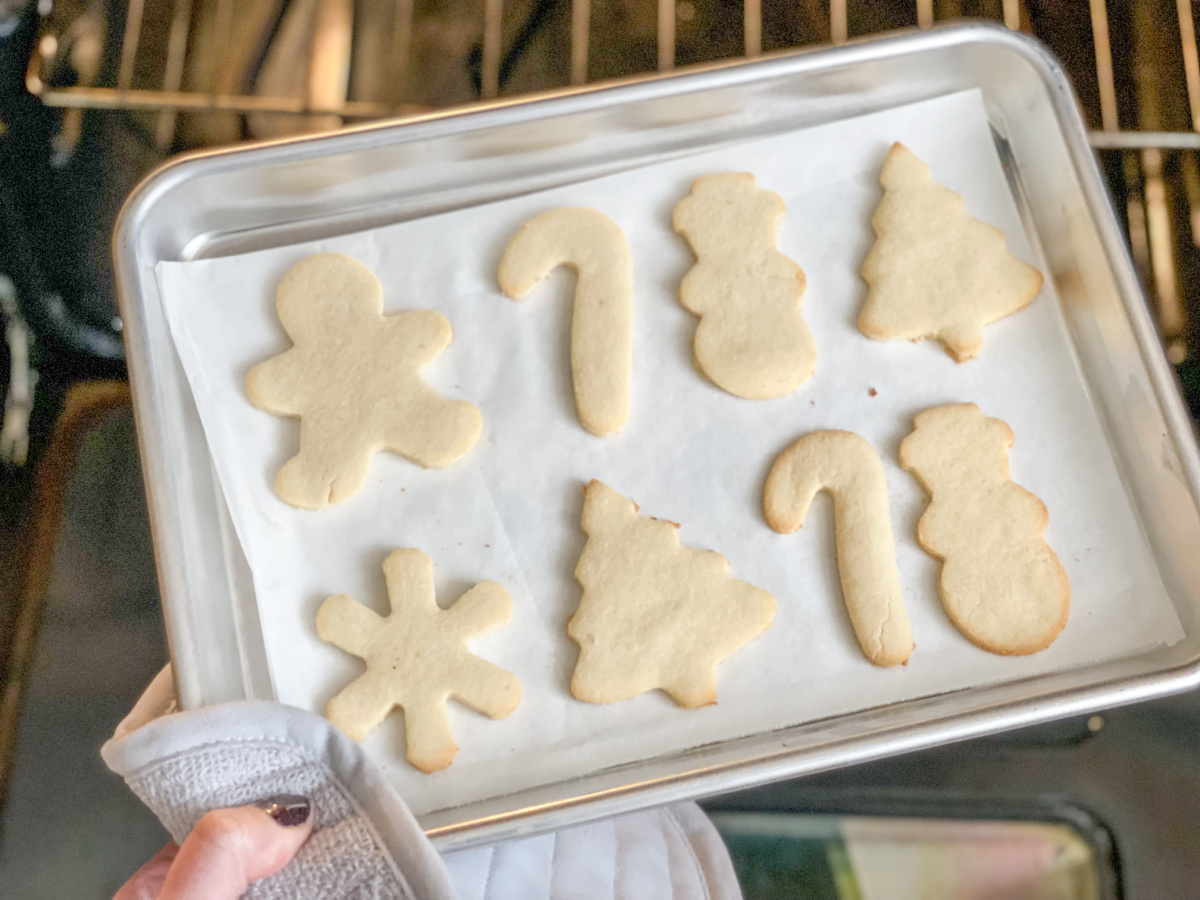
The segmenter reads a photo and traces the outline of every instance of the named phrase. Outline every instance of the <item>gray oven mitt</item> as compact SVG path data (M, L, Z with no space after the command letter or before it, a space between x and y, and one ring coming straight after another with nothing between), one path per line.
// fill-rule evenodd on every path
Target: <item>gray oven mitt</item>
M181 843L199 818L210 809L243 805L279 794L303 794L313 803L314 831L295 859L277 874L252 884L244 896L253 900L453 900L561 900L582 896L592 900L690 900L736 900L741 896L728 854L714 827L695 804L684 804L627 815L521 840L438 855L405 804L359 747L324 719L301 710L269 702L234 703L185 712L176 711L170 666L159 674L101 751L106 763L156 815L175 840Z

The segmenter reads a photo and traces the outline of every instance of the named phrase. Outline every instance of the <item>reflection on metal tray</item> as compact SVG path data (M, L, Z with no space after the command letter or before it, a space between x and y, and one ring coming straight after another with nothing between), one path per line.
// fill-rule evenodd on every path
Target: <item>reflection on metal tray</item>
M368 228L578 180L666 158L675 153L789 130L979 86L1024 187L1026 225L1043 247L1079 360L1187 636L1176 647L1038 678L908 702L695 750L430 815L423 824L445 846L458 846L555 827L654 803L739 788L1181 690L1200 682L1200 516L1197 511L1200 459L1062 71L1038 45L1000 29L971 26L688 73L681 76L313 139L195 157L164 169L133 196L118 225L115 246L136 408L168 626L182 702L189 706L263 694L261 642L246 611L249 579L214 479L199 422L167 333L154 273L156 262L234 253Z
M786 809L710 808L710 816L728 846L744 894L763 900L793 897L872 900L904 900L920 898L1043 898L1047 900L1114 900L1121 895L1119 869L1111 835L1087 810L1062 802L998 802L993 799L941 795L935 805L921 796L897 794L856 798L837 797L836 806Z

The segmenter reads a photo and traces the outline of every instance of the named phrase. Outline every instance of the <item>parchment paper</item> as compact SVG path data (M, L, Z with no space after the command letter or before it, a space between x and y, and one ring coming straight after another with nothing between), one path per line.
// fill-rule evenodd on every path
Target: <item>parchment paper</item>
M980 358L958 365L935 342L870 342L854 326L866 289L857 272L874 239L868 222L879 199L878 172L891 142L901 139L932 166L936 180L963 194L971 213L1005 230L1011 251L1036 265L997 157L980 94L968 92L489 205L330 240L208 261L160 265L159 276L170 324L252 574L277 699L315 712L362 671L362 662L317 639L313 618L324 597L345 591L380 612L387 608L380 565L393 547L418 547L433 559L443 605L483 578L502 582L515 598L513 624L474 643L473 651L519 675L524 701L509 719L493 722L451 702L452 725L461 750L451 768L429 777L404 762L402 716L394 715L364 742L418 814L697 745L905 699L1041 673L1176 642L1183 637L1082 381L1051 284L1027 310L987 328ZM485 425L478 446L450 469L429 472L388 453L375 456L367 486L350 502L319 512L295 511L273 493L274 472L297 449L298 423L256 411L244 396L246 370L290 346L273 311L280 276L298 259L321 250L352 254L376 272L385 287L385 312L437 308L454 327L454 342L426 371L427 380L448 397L468 399L481 409ZM567 693L577 651L564 629L581 596L572 572L585 539L579 527L583 484L597 477L640 504L644 513L682 523L681 540L728 556L735 576L771 591L779 601L774 626L719 666L717 705L687 712L657 692L605 707L580 703ZM1072 592L1070 622L1051 649L1028 658L1002 658L977 649L951 627L935 592L938 564L916 545L914 527L927 502L915 479L897 466L897 448L918 410L955 401L972 401L1013 427L1012 476L1044 501L1051 513L1047 536L1069 574ZM674 298L693 259L670 225L671 209L700 174L751 171L788 206L778 245L808 274L804 311L819 350L815 377L787 398L771 401L738 400L703 380L690 363L694 319ZM888 478L901 577L917 647L907 666L886 670L868 664L854 641L839 591L829 501L820 497L801 533L781 537L767 527L760 512L763 481L776 454L803 432L830 427L860 432L880 451ZM568 345L573 277L561 271L520 304L501 296L494 281L499 254L513 230L537 213L561 205L591 205L623 226L632 244L636 280L632 415L620 435L601 440L582 431L573 408Z

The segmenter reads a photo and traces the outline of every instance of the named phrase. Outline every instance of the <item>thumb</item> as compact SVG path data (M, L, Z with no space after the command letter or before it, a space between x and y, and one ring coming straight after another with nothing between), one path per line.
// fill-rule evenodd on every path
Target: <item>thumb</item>
M210 811L201 817L180 848L163 884L158 900L237 900L251 882L275 873L285 866L295 855L312 831L309 800L300 796L284 795L262 804L265 808L248 806Z

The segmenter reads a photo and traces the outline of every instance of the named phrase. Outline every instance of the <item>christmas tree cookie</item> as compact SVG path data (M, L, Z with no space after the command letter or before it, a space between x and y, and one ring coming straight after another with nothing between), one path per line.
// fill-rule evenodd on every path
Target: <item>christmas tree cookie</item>
M1027 307L1042 288L1042 275L1007 251L1004 232L971 217L961 196L935 182L928 166L899 142L890 151L879 178L885 192L871 222L877 238L861 269L870 290L859 318L860 331L876 340L937 338L959 363L974 358L982 348L984 326Z
M611 703L659 688L686 709L716 702L715 669L720 661L765 630L773 619L777 602L770 593L731 577L727 559L716 552L681 546L675 523L640 516L636 505L599 481L592 481L586 486L582 526L588 538L574 573L584 590L578 609L568 624L568 634L581 648L571 685L573 696L590 703Z

